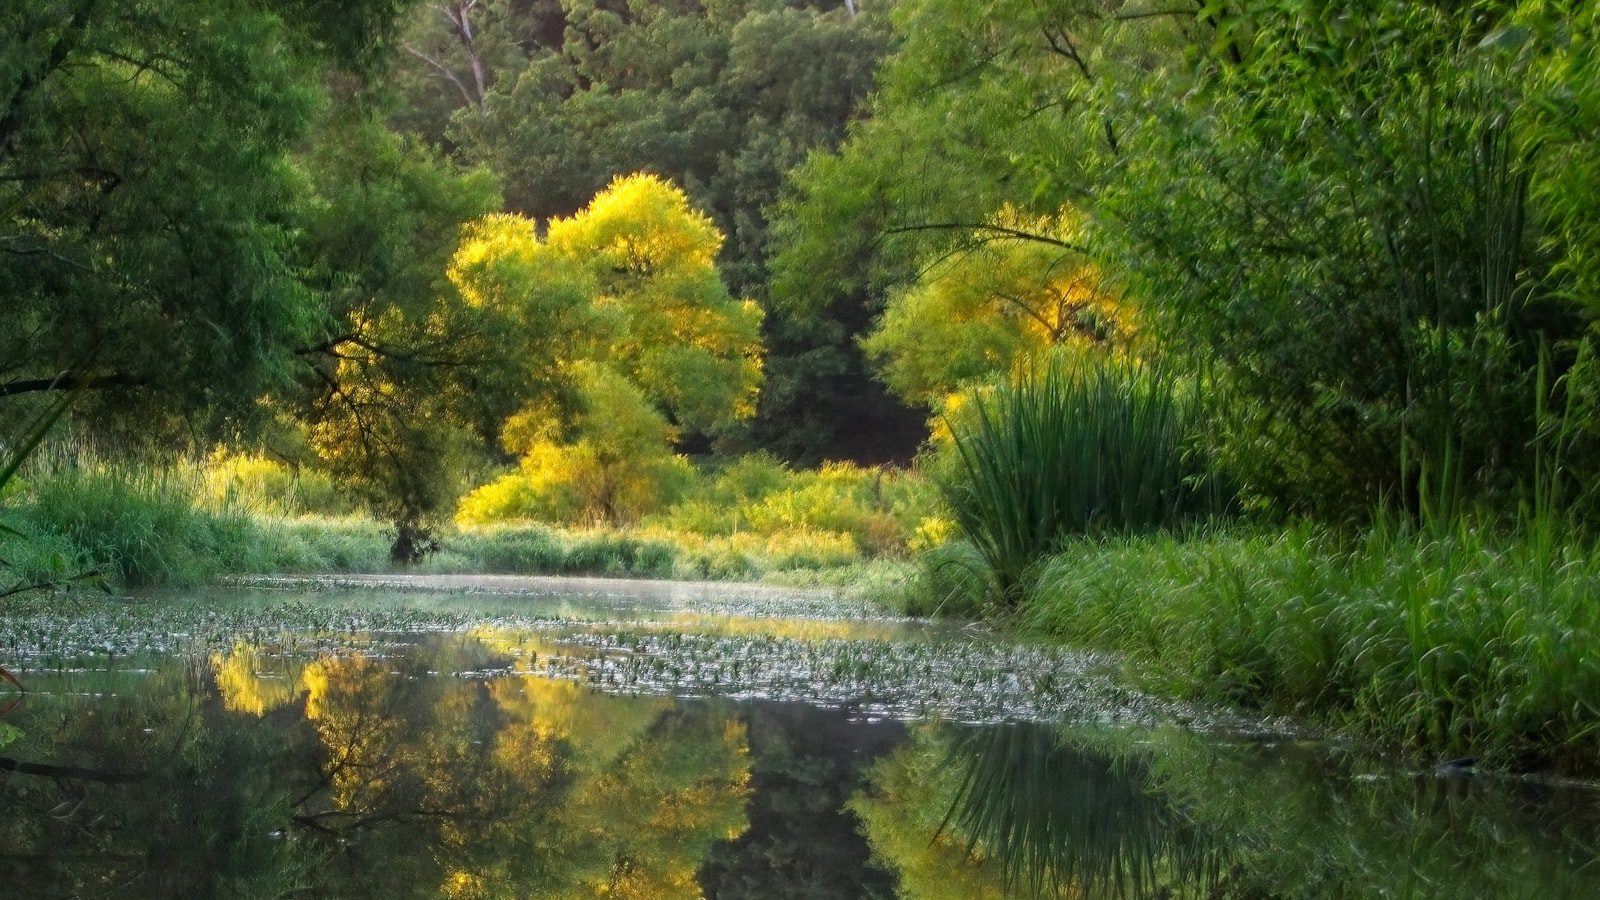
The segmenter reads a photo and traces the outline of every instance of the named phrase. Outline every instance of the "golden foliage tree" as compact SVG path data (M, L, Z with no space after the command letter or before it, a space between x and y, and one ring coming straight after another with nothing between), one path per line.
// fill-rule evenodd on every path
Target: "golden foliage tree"
M533 220L514 215L491 215L471 225L448 274L470 305L505 315L548 377L551 390L529 401L503 428L502 444L524 458L520 470L476 491L463 502L462 518L469 521L521 518L627 520L649 511L662 501L684 466L672 450L683 433L712 434L753 413L761 379L760 309L752 302L731 298L714 264L724 238L707 217L692 208L682 191L657 176L640 174L619 178L573 217L552 219L542 238Z
M952 395L1014 372L1049 351L1089 354L1124 351L1134 339L1133 316L1108 275L1075 248L1082 240L1072 216L1067 211L1054 218L1026 219L1008 208L995 217L992 229L974 235L975 246L934 263L917 283L893 296L882 317L862 344L887 384L907 401L938 408ZM1011 235L1048 234L1055 243Z

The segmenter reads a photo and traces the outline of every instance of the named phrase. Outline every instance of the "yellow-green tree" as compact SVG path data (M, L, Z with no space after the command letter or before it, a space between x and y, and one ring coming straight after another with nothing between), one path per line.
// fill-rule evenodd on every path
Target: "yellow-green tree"
M672 500L693 475L686 461L671 450L677 431L634 383L610 368L586 362L573 366L576 401L564 417L552 404L530 405L507 422L503 442L508 450L522 457L517 471L484 485L464 498L458 511L459 522L478 524L522 518L571 523L590 521L608 522L633 520Z
M713 434L753 414L761 377L760 309L730 296L714 264L724 238L705 215L693 209L682 191L657 176L638 174L617 179L574 217L552 219L542 238L533 220L510 214L487 216L471 226L449 269L449 276L469 304L504 315L548 379L548 385L505 424L501 443L525 459L519 471L473 493L463 504L463 519L481 521L500 518L629 519L649 511L664 499L684 465L672 452L683 433Z
M1118 352L1128 347L1134 336L1132 314L1107 275L1076 248L1082 238L1070 215L1027 220L1006 209L989 226L1002 231L975 234L975 246L934 263L917 283L893 296L878 323L861 343L889 387L909 402L940 409L953 394L1010 374L1051 350L1089 354ZM1054 243L1007 233L1048 234Z

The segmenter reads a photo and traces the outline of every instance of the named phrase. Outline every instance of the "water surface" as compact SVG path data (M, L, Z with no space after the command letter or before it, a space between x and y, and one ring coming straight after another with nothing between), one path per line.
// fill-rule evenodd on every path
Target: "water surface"
M0 896L694 897L1600 897L1600 814L1591 788L1446 771L1419 771L1299 729L1157 701L1120 686L1100 657L1005 640L980 629L887 618L855 600L762 588L534 579L430 579L337 586L297 580L169 595L29 599L0 613L0 659L30 690L0 721L5 817L0 827Z

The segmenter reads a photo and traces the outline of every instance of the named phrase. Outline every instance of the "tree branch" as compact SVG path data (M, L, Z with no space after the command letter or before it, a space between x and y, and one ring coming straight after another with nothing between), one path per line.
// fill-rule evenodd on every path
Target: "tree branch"
M1047 235L1029 232L989 223L950 222L948 223L927 223L899 226L885 229L884 233L889 235L927 231L953 230L958 231L980 231L1054 246L1080 253L1087 253L1087 248Z
M441 62L427 55L407 44L401 44L402 48L408 53L432 67L444 78L450 81L458 90L465 101L470 105L477 105L468 89L458 76Z
M146 773L99 770L76 767L25 762L10 758L0 757L0 771L9 771L19 774L111 784L130 783L147 779Z
M124 374L116 374L96 376L85 376L68 373L64 373L53 378L24 379L0 384L0 398L24 394L51 391L70 391L81 387L87 389L109 387L141 387L149 384L146 379Z

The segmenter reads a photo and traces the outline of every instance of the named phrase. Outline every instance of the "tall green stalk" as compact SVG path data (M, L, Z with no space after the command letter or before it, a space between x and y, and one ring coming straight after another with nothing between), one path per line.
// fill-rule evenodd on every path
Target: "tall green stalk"
M959 529L985 562L996 601L1007 607L1019 602L1025 573L1031 564L1056 549L1064 538L1082 534L1147 532L1207 517L1224 507L1223 496L1203 455L1193 445L1199 422L1199 402L1170 377L1132 364L1076 365L1056 360L1002 388L987 400L980 397L971 420L952 426L960 461L959 474L942 485Z

